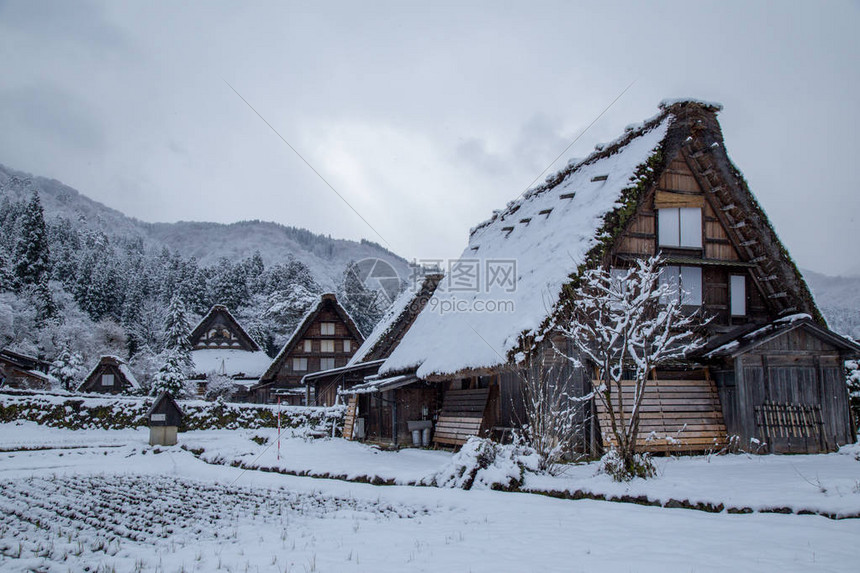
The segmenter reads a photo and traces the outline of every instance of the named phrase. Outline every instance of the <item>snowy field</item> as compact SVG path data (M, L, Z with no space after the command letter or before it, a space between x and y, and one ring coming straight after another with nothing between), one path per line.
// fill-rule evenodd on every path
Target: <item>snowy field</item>
M266 432L209 431L180 434L180 442L207 450L201 458L177 447L157 449L146 446L147 431L75 432L29 425L0 424L0 495L0 569L7 571L210 571L728 571L854 571L859 558L860 519L835 520L812 515L710 513L587 500L561 500L538 495L401 486L386 487L249 470L205 462L202 458L220 451L225 460L247 456L267 466L276 449L250 440ZM779 504L831 503L843 509L859 505L860 491L851 491L851 479L860 480L856 447L839 454L816 456L694 458L690 460L662 460L659 478L617 487L644 488L649 496L682 490L714 497L748 494L751 501L771 491ZM282 441L281 456L295 467L337 473L353 465L392 477L409 478L444 467L451 454L424 451L382 452L339 440L286 439ZM560 485L605 487L589 466L576 466L549 485L560 490ZM17 439L21 446L51 448L13 451Z

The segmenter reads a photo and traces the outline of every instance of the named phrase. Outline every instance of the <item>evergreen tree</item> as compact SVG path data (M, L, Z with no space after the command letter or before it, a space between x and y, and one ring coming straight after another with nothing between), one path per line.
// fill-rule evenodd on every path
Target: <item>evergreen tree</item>
M43 210L38 193L35 191L23 214L21 229L15 252L15 276L20 286L33 285L38 285L50 270L50 260L48 239Z
M232 309L237 309L248 301L249 297L246 272L242 264L232 264L227 258L222 258L213 272L211 286L211 299L213 304L222 304Z
M37 318L38 324L43 325L48 321L52 319L57 318L58 310L49 286L47 275L44 275L37 284L32 287L31 296L37 312Z
M344 271L342 281L338 289L338 300L352 317L360 331L367 337L381 318L385 310L382 305L381 296L379 292L369 288L361 281L356 263L352 261Z
M179 396L183 393L186 377L182 354L178 351L174 349L167 351L165 361L154 377L151 393L156 395L164 391L169 392L175 396Z
M189 338L191 331L187 318L185 306L181 298L177 295L172 298L168 309L164 329L164 345L166 350L175 356L184 372L193 366L190 355L192 348Z
M260 251L255 251L254 255L245 259L242 264L244 273L246 288L248 292L248 296L252 296L261 293L263 290L265 279L264 274L265 268Z
M143 312L144 296L142 285L142 281L138 274L128 283L122 308L121 324L126 334L129 356L136 354L141 347L146 344L147 340L142 334L141 329Z
M15 276L10 264L7 256L0 250L0 292L8 292L13 290L15 283Z
M71 351L67 343L50 366L50 374L60 381L66 390L73 390L76 386L82 373L83 365L83 358L80 353Z

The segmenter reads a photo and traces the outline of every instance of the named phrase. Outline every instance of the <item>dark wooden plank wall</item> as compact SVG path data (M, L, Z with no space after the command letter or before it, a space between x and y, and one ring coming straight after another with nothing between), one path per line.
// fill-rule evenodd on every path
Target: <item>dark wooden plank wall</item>
M739 435L743 432L740 427L741 417L738 407L737 388L735 374L734 370L721 369L711 369L710 371L718 393L728 436L735 435Z
M529 374L525 371L508 370L499 373L498 426L505 428L522 428L528 421L523 392L524 377ZM586 369L574 367L572 362L558 355L548 342L538 352L543 358L544 375L552 376L556 383L564 385L564 389L570 396L581 397L587 395L591 390L591 377ZM596 422L592 403L584 402L576 414L576 423L580 426L576 448L583 453L597 453L597 442L599 438L594 430ZM556 348L567 355L574 356L576 353L568 341L557 336L554 341Z
M735 373L738 378L734 404L729 407L738 417L727 424L730 434L737 434L741 439L741 446L748 446L751 438L764 439L755 419L755 408L767 402L812 405L820 406L824 425L822 449L829 450L853 441L848 410L847 390L838 352L825 342L801 329L796 329L761 345L736 359ZM806 445L797 444L797 451L788 442L776 441L769 445L770 449L781 452L806 451Z

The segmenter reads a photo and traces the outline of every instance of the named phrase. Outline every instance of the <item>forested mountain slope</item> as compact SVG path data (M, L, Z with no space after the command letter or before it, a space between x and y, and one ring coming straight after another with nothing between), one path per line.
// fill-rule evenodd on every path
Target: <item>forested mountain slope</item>
M39 192L47 222L61 216L73 222L85 221L84 226L93 231L100 231L110 237L121 237L132 240L140 239L148 249L160 249L165 246L184 258L194 257L201 266L211 266L224 257L236 262L259 252L266 266L285 261L291 256L308 267L314 278L323 288L331 290L338 284L343 270L350 261L373 257L387 260L405 280L409 273L407 261L373 242L337 239L317 234L305 229L260 221L246 221L229 224L203 222L145 223L95 201L76 190L58 181L19 172L0 164L0 190L11 200L24 201L29 199L33 189ZM9 185L13 178L30 181L29 185Z

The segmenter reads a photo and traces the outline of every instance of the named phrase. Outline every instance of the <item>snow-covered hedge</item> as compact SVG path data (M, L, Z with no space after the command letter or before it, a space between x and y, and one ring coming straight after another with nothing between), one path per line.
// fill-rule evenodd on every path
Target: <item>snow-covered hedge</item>
M122 397L110 398L82 396L11 392L0 393L0 422L12 422L18 420L26 420L49 426L70 429L122 429L148 426L146 415L152 403L152 398L136 398ZM277 427L278 406L243 404L189 400L178 402L185 415L181 430L264 428ZM281 406L281 425L285 428L296 428L303 427L331 435L333 427L337 434L342 428L345 406L322 407Z

